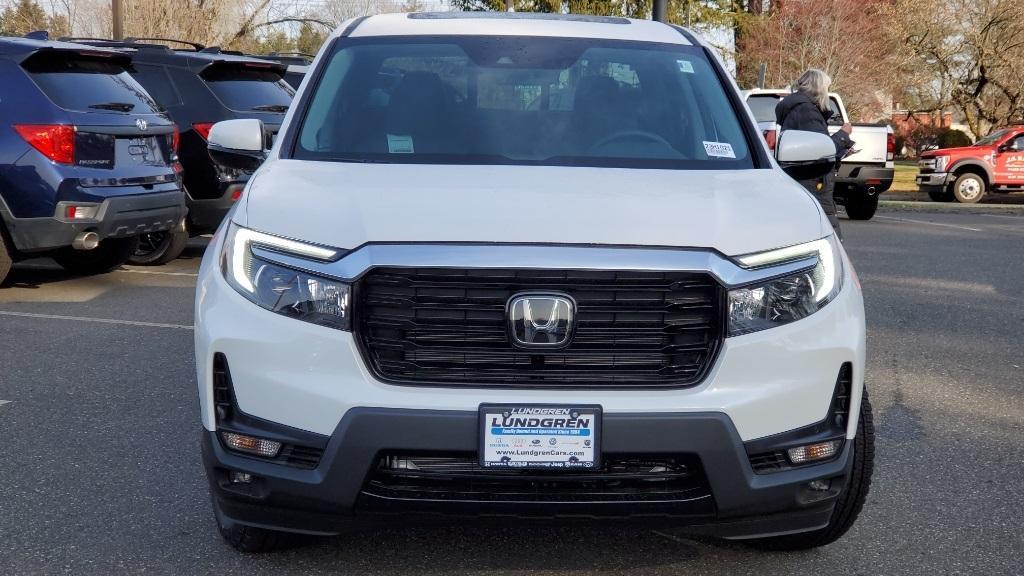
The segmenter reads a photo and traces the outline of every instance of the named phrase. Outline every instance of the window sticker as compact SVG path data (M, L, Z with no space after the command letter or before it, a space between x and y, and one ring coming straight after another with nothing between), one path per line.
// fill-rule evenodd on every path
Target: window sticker
M695 73L693 66L691 62L687 60L676 60L680 71L684 73L693 74Z
M414 153L414 146L412 137L408 135L397 135L387 134L388 146L389 153L398 154L409 154Z
M703 141L703 143L706 153L709 157L730 158L737 158L730 143L726 143Z

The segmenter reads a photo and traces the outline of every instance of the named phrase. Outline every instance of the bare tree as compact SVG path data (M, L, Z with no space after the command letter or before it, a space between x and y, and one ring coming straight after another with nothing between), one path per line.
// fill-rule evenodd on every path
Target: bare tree
M877 119L887 111L890 93L901 88L899 75L894 73L895 59L892 39L878 28L878 21L882 2L871 0L789 0L777 3L768 14L750 22L745 31L738 59L747 70L755 69L762 63L767 65L766 81L773 86L788 86L803 71L811 67L823 69L833 78L835 90L841 92L852 115L859 119ZM740 78L748 83L750 78Z
M918 80L907 87L905 97L919 110L940 112L948 106L958 110L973 133L978 136L988 133L992 128L1021 118L1024 105L1024 13L1018 0L896 0L885 9L886 30L900 42L902 56L919 71Z

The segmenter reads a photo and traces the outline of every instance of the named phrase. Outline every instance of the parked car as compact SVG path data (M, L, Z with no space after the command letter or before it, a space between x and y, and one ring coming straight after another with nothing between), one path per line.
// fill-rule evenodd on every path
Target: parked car
M215 230L232 204L238 200L249 174L244 171L219 168L210 161L206 146L209 130L216 121L235 118L257 118L264 122L268 147L272 141L295 92L282 79L287 69L284 65L177 40L136 38L120 41L87 39L83 41L93 45L121 50L131 55L133 63L132 75L157 101L182 131L179 152L189 211L185 229L144 236L132 259L133 264L161 264L179 257L190 236L210 233ZM168 44L188 46L172 49Z
M0 283L6 277L14 260L50 255L66 269L83 273L102 273L123 264L133 252L140 234L166 232L180 227L185 214L185 201L174 166L178 135L173 124L140 85L129 76L130 60L125 54L86 46L45 40L40 38L0 38L0 261Z
M287 66L287 71L284 76L284 80L294 89L298 89L309 68L312 63L314 56L298 52L293 53L272 53L268 55L254 55L254 57L272 61L278 62Z
M962 203L977 203L989 192L1006 193L1024 190L1024 125L1011 125L994 131L971 146L933 150L922 153L919 160L919 173L916 179L919 190L927 193L933 201L947 202L955 200Z
M838 203L844 205L848 216L856 220L870 220L877 210L879 195L891 188L894 172L895 137L891 127L883 124L854 123L851 138L855 143L852 153L843 159L836 177L835 198ZM773 149L778 131L774 106L791 91L786 89L755 89L742 92L769 147ZM828 121L831 133L838 131L849 119L841 97L833 92L829 97L832 116Z
M873 434L870 405L864 390L865 332L862 296L851 263L813 197L771 159L734 83L713 50L687 30L656 22L597 16L458 12L378 15L345 23L328 41L280 137L208 248L199 273L196 307L196 350L203 456L220 532L229 544L247 552L273 548L286 533L329 534L378 522L410 523L445 515L526 520L588 518L662 522L691 530L783 548L819 547L840 537L856 519L871 481ZM263 161L263 129L257 119L221 121L210 130L209 152L224 165L247 170ZM778 161L813 178L833 168L837 149L826 135L788 130L778 142Z

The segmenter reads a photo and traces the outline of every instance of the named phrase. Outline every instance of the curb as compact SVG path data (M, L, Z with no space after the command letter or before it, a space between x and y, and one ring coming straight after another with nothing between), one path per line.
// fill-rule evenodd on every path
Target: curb
M915 201L879 200L879 211L929 212L936 213L985 214L992 214L1014 216L1024 216L1024 205L973 204L941 203L937 202Z

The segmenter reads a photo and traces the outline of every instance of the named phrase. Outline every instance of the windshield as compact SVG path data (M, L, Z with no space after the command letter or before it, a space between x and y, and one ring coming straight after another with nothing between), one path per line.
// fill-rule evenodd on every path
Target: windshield
M295 157L334 161L561 165L625 167L728 169L754 167L747 140L715 71L698 47L587 39L446 36L438 37L347 39L331 55L300 127Z
M1002 129L994 132L977 141L974 145L981 146L993 145L1005 137L1009 133L1009 129Z
M215 65L203 72L202 77L220 101L231 110L247 112L251 111L285 113L290 104L295 91L283 81L281 74L273 70L265 69L253 64L245 65Z
M752 95L746 101L757 122L776 122L776 116L775 109L778 103L781 99L781 96L767 94L762 95Z
M54 104L66 110L89 112L111 112L141 114L152 114L161 109L150 96L127 72L124 64L117 60L63 51L38 52L22 64L33 80Z

